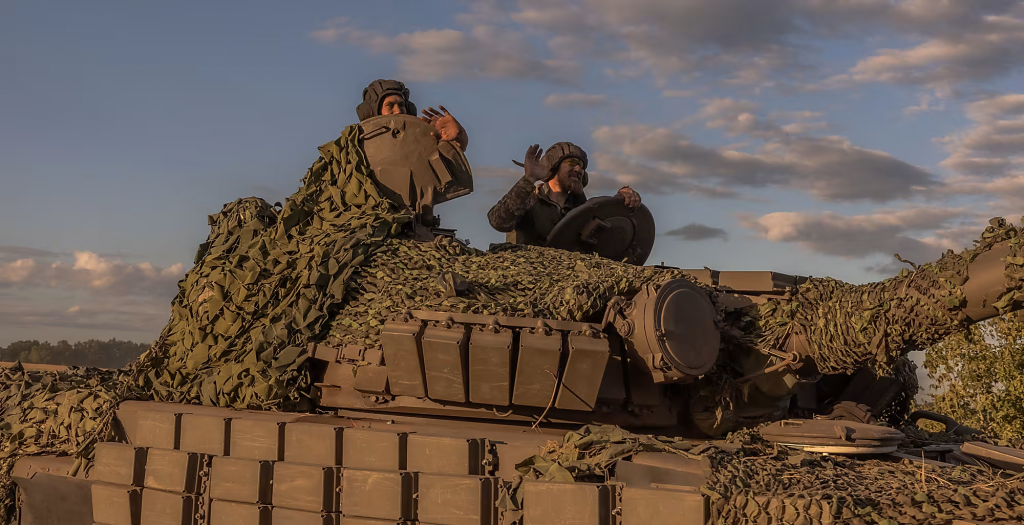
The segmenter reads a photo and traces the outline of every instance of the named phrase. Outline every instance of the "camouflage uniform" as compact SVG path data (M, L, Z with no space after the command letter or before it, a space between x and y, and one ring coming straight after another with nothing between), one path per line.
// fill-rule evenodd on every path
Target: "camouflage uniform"
M587 198L582 194L569 194L564 206L560 206L550 198L550 188L546 183L535 188L534 183L524 176L488 211L488 219L491 226L498 231L507 233L506 241L512 243L545 246L548 236L555 226L568 212L584 203Z

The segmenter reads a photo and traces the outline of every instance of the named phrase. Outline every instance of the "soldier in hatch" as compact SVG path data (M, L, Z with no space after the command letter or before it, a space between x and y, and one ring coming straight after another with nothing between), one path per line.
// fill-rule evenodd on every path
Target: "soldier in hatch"
M363 102L357 106L357 114L360 122L375 116L398 114L416 115L416 106L411 102L409 89L401 82L394 80L387 80L379 79L372 82L363 92ZM431 107L422 111L421 120L435 127L437 131L432 134L439 140L452 141L457 143L464 152L468 146L468 136L465 130L457 120L452 116L444 106L439 105L440 111Z
M488 212L489 223L496 230L507 233L507 242L545 246L548 236L558 222L570 211L587 201L582 189L588 184L587 163L587 154L581 147L569 142L559 142L548 148L542 158L539 145L535 144L528 149L524 164L513 161L524 168L525 175ZM635 209L642 202L639 194L626 185L615 194L624 198L627 206Z

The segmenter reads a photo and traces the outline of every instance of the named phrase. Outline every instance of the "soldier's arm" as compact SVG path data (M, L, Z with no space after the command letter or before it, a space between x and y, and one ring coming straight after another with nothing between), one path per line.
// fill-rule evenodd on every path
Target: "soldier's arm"
M538 199L533 182L524 176L490 209L487 216L490 224L495 230L505 233L512 231L529 208L536 204Z

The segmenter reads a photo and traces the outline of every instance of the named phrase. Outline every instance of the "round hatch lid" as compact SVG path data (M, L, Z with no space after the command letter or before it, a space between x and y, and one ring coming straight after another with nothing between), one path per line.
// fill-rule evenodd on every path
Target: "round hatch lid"
M655 225L653 217L648 208L642 204L635 209L627 207L623 197L609 196L589 199L586 203L572 210L557 224L548 237L547 246L575 252L594 253L609 259L641 265L646 261L653 247L655 236Z
M898 445L904 440L905 436L901 431L887 427L855 422L831 420L784 420L776 422L761 429L760 433L765 439L784 445L803 449L812 452L839 454L882 454L895 451Z
M706 292L692 282L680 278L664 282L656 294L654 306L649 312L647 336L653 348L657 348L675 368L689 375L700 376L707 372L714 364L718 356L721 336L715 324L716 312Z

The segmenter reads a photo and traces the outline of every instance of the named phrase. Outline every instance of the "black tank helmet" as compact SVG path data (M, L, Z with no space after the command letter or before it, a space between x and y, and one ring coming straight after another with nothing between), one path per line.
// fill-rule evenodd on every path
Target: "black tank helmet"
M415 116L417 112L416 107L410 100L410 92L403 82L392 80L378 79L370 83L368 87L363 90L363 102L358 105L356 109L358 118L360 122L369 118L381 115L381 109L384 99L391 95L401 95L405 101L405 114Z
M589 177L586 171L588 164L588 158L586 152L580 147L570 142L558 142L547 149L541 159L541 163L550 170L557 169L558 165L565 159L570 157L579 159L583 164L583 173L581 181L583 187L586 187L589 181Z

